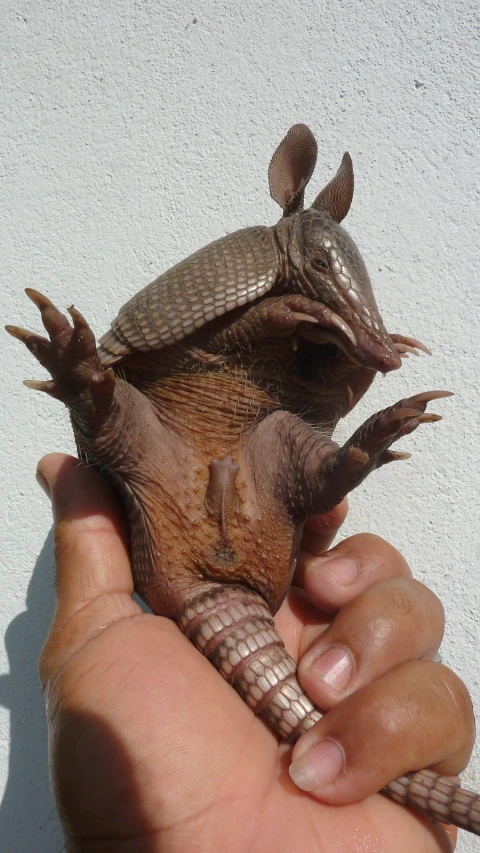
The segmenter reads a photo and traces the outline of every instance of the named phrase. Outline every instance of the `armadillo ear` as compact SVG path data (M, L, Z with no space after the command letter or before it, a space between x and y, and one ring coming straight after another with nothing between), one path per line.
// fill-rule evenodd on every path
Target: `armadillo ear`
M305 124L297 124L292 126L272 156L268 172L269 185L271 197L281 206L284 212L283 216L288 216L303 208L304 190L313 173L317 157L317 143L310 129Z
M340 167L335 176L318 195L311 206L317 210L326 212L331 218L340 223L347 214L352 201L354 189L354 177L352 160L348 152L344 152Z

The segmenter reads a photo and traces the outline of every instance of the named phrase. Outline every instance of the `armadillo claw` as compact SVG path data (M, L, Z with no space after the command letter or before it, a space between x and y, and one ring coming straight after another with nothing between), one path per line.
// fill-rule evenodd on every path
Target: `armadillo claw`
M387 450L379 455L378 461L377 468L394 461L401 461L410 459L412 454L405 452L400 452L391 450Z
M44 367L48 370L50 361L51 349L51 344L49 340L41 336L19 327L11 325L6 325L5 330L13 337L21 341L40 363Z
M412 337L398 334L391 334L390 336L394 344L395 349L401 354L404 353L411 352L418 356L417 349L428 355L432 354L431 350L428 347L418 340Z
M437 422L442 420L442 416L438 414L434 413L425 413L418 418L419 423L430 423Z
M69 323L67 319L54 305L46 296L31 288L26 288L25 293L34 303L40 312L43 324L51 340L61 340L62 336L70 336L71 332Z
M427 403L437 399L446 398L454 395L454 393L449 391L443 390L438 390L436 391L423 392L409 398L409 401L413 404L423 403Z
M322 472L324 483L322 493L327 496L326 503L329 507L337 503L354 488L361 483L371 471L393 461L409 458L410 454L398 453L390 450L390 446L400 438L411 433L421 424L435 422L441 419L440 415L424 412L429 401L449 396L451 392L441 391L432 391L418 394L400 401L396 404L374 415L364 423L342 447L333 453L326 463Z
M25 288L25 293L34 303L41 312L49 308L55 310L56 310L54 304L46 296L42 294L38 291L32 288Z
M72 409L81 410L87 416L109 406L113 395L115 384L115 375L111 369L105 371L97 355L94 335L84 317L72 306L68 309L73 322L73 328L67 319L46 296L28 287L26 293L40 311L43 324L49 335L48 339L17 326L7 326L6 330L14 337L21 341L37 359L42 366L48 370L52 377L51 381L26 380L24 384L30 388L45 392L62 401Z
M23 382L24 386L33 390L37 390L48 394L57 399L62 400L62 396L61 391L54 380L46 380L42 381L36 380L24 380Z
M433 413L425 413L426 406L430 401L450 396L450 392L440 391L432 391L424 392L402 400L393 406L374 416L367 422L368 426L366 431L369 435L367 439L367 443L373 442L382 445L382 450L398 439L412 432L421 424L441 420L441 416Z
M442 390L432 390L434 391L423 392L404 399L370 419L369 425L377 424L378 432L376 438L381 440L381 433L391 443L412 432L421 424L436 422L442 419L442 416L434 413L425 413L427 404L435 400L453 396L453 392Z
M394 347L401 357L408 358L408 352L418 357L419 354L416 348L406 344L396 343Z
M259 303L253 305L236 320L232 321L227 328L217 334L210 343L214 346L222 349L240 346L249 346L267 337L282 337L294 335L300 330L300 334L318 343L331 340L347 353L358 344L354 333L347 322L325 305L298 294L287 295L267 298Z

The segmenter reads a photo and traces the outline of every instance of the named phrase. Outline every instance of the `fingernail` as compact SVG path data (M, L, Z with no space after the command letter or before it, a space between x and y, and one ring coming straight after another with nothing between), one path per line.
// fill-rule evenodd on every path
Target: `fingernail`
M358 575L359 569L357 562L353 558L347 557L331 557L327 556L319 558L328 570L330 572L334 575L340 585L347 586L351 585L356 579Z
M310 668L314 675L319 677L330 686L337 690L342 689L346 686L351 677L353 670L353 660L350 651L344 647L338 646L333 646L328 649L311 663Z
M293 781L300 789L308 792L317 790L334 781L342 771L345 761L343 752L336 742L329 740L323 740L290 764L289 773Z
M51 492L49 483L44 475L41 471L37 470L36 474L36 478L37 482L50 500L51 497Z

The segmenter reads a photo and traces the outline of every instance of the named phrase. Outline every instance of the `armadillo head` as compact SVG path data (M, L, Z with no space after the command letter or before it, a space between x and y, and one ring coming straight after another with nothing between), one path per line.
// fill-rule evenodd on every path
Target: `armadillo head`
M342 226L327 213L312 208L296 216L293 234L295 247L301 250L294 253L300 262L296 272L297 282L303 294L326 305L340 318L352 334L347 335L340 330L335 342L359 363L385 373L401 366L401 359L384 325L378 310L367 270L356 244ZM325 341L325 333L313 326L311 332L306 328L305 335L312 340Z
M354 183L352 162L349 154L345 153L337 173L318 195L309 209L303 210L304 190L313 173L317 156L317 144L309 128L300 123L292 127L273 155L269 169L270 193L283 209L283 217L290 223L287 249L289 265L298 288L304 295L327 306L334 313L339 331L333 334L313 325L309 328L307 323L302 324L302 335L320 343L328 340L335 343L362 365L385 373L401 366L401 359L383 323L376 304L367 270L356 244L340 224L348 212L353 197Z

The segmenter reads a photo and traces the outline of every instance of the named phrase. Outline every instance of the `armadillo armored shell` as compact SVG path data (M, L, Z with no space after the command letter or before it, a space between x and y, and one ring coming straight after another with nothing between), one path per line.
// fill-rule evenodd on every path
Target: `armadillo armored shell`
M158 350L181 340L210 321L267 293L273 286L277 277L279 265L278 251L271 228L260 226L240 230L213 242L174 266L134 296L121 308L110 329L100 340L100 353L103 363L109 364L134 351Z

